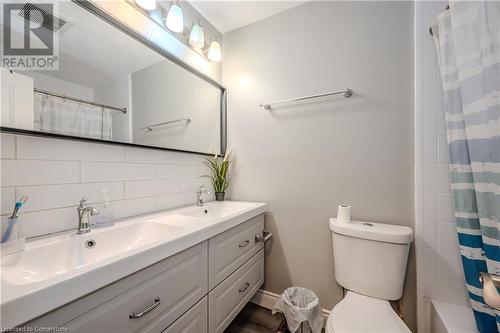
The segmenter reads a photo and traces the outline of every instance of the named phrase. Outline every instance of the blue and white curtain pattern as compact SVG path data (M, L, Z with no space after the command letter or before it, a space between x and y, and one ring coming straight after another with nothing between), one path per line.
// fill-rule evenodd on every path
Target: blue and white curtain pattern
M484 303L481 283L478 280L480 272L500 275L500 249L499 245L500 213L500 1L474 1L466 2L450 1L450 8L438 16L438 29L433 29L444 93L447 133L450 155L450 170L459 243L468 292L478 329L482 333L494 333L500 331L500 311L496 311Z

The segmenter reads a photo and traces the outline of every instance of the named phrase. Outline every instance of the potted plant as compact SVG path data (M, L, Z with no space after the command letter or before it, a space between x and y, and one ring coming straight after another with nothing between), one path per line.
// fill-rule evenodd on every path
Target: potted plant
M229 172L230 166L232 162L231 154L227 153L224 157L218 156L218 155L206 157L203 162L210 170L211 174L202 176L209 178L212 184L217 201L224 201L225 192L230 184L229 179Z

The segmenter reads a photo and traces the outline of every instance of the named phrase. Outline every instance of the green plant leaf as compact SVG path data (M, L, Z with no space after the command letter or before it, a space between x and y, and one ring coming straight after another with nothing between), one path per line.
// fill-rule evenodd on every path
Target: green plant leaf
M229 172L232 159L231 153L227 153L223 158L217 155L213 156L208 156L201 162L210 170L210 175L204 175L200 177L209 178L212 184L214 192L225 192L229 186Z

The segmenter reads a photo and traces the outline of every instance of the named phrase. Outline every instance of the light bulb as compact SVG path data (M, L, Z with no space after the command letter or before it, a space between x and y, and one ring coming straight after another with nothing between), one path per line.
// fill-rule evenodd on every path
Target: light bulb
M208 59L212 61L217 62L221 61L221 46L219 42L215 40L213 40L210 44L208 52Z
M202 27L197 23L193 24L190 34L189 41L190 45L196 48L203 48L204 46L204 33Z
M170 8L167 15L166 21L166 25L169 30L180 33L184 30L183 13L181 7L177 4L173 4Z
M156 0L135 0L136 3L141 7L147 10L154 10L156 7Z

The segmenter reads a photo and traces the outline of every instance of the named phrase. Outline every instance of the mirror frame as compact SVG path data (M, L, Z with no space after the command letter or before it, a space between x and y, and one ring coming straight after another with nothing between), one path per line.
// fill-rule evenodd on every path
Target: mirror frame
M141 33L130 27L125 23L118 20L88 0L72 0L73 3L80 6L137 41L161 55L180 67L197 76L220 90L220 150L217 154L223 156L225 155L227 146L227 89L217 81L192 67L179 58L165 50L141 35ZM197 154L208 156L214 155L214 153L203 152L153 146L123 142L81 137L52 133L29 130L0 126L0 132L6 133L62 139L124 146L160 150ZM137 14L142 15L139 10Z

